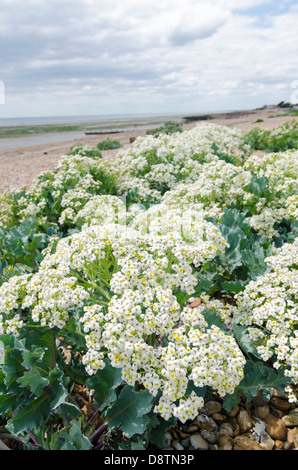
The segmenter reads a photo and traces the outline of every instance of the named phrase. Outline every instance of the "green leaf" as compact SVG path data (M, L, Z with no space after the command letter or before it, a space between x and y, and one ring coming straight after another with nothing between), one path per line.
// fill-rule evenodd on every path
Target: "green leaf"
M243 291L248 282L247 280L247 282L239 280L235 280L237 281L225 281L221 283L221 287L223 290L224 291L229 292L235 294L240 292Z
M69 429L63 431L65 432L60 433L60 438L62 442L64 441L63 445L60 448L60 450L90 450L91 445L92 445L90 441L82 434L81 428L81 424L80 420L78 421L73 420Z
M244 390L246 395L249 400L249 396L252 398L257 395L258 391L265 392L269 391L272 388L278 389L278 390L283 392L286 385L290 382L289 378L285 377L284 373L284 369L280 369L276 372L273 368L264 364L264 363L252 361L248 361L244 369L244 377L240 384L240 389Z
M13 427L14 433L18 434L26 430L30 431L32 429L37 426L40 426L42 422L47 420L49 418L51 410L50 403L50 398L45 391L38 398L33 400L25 407L20 410L12 420L11 423Z
M268 179L265 177L261 177L259 178L254 175L253 176L250 183L248 184L247 188L249 192L259 197L260 197L262 193L265 189L268 183Z
M238 399L243 396L246 397L247 401L251 401L260 392L264 399L269 400L270 396L270 390L273 388L277 389L283 393L286 385L290 382L289 378L285 377L283 369L279 369L277 372L271 367L262 362L258 362L253 360L248 360L245 365L244 370L244 377L240 383L236 388L234 394L226 397L224 402L224 406L227 411L230 411L233 404L237 403Z
M158 422L151 430L148 434L149 441L160 448L164 447L165 443L166 434L168 430L172 427L176 425L177 420L173 417L168 420L167 421L160 417L158 417Z
M13 350L7 349L5 356L5 363L2 367L2 370L5 376L5 383L8 389L16 382L18 378L23 372L22 359L22 355L20 351L16 349Z
M49 375L49 385L46 390L52 399L50 404L51 410L55 410L57 408L62 404L65 403L68 396L68 392L65 387L63 383L63 372L58 369L54 369Z
M130 438L135 434L141 434L146 431L146 427L149 421L148 414L152 407L152 396L147 390L142 390L138 392L134 392L130 386L125 386L121 391L114 405L109 409L106 417L109 429L122 425L122 428L128 438Z
M234 229L230 229L226 230L224 234L225 238L229 245L225 250L225 257L231 269L233 269L242 264L241 257L241 246L240 246L242 238L244 235L240 228L236 228Z
M241 254L243 263L247 268L249 277L250 280L254 280L258 277L263 275L270 270L264 260L266 256L262 247L255 245L254 248L255 252L249 249L244 249Z
M13 394L7 394L5 395L1 395L0 398L0 415L5 415L8 411L13 410L13 411L18 407L19 403L19 398L17 397Z
M46 329L41 327L42 328L35 328L31 330L28 330L28 334L26 336L26 348L30 349L31 351L36 349L37 345L38 346L43 349L42 361L40 362L40 366L43 370L48 372L54 368L56 363L56 350L55 339L51 332Z
M115 368L111 366L109 361L107 359L104 361L106 365L104 369L97 371L95 375L90 378L86 381L86 385L89 389L93 389L95 392L95 397L97 402L99 406L102 405L112 396L115 398L115 389L121 382L121 370Z
M231 335L231 331L229 330L227 326L222 320L220 316L216 312L208 311L210 310L206 310L202 313L210 329L213 325L217 327L226 334ZM200 395L198 396L203 396L201 395Z
M41 393L44 387L49 384L48 378L43 377L40 373L36 368L31 369L31 370L24 372L23 377L20 377L17 381L20 385L20 386L24 388L29 387L32 393L36 395L37 396Z
M251 355L258 359L262 359L258 353L256 348L253 344L249 337L248 331L248 327L247 326L238 324L238 321L236 316L232 321L232 326L233 332L239 346L242 350L247 356L251 356Z
M70 418L74 418L72 419L78 418L81 416L81 412L80 407L73 403L63 402L60 406L64 414L65 415Z

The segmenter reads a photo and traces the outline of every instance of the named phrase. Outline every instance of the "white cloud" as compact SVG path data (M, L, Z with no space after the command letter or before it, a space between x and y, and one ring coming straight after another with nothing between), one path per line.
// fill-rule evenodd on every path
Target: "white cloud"
M287 99L291 83L298 78L297 57L297 31L298 9L294 6L278 15L269 8L276 2L268 0L183 0L149 0L64 0L47 2L29 0L23 5L17 0L2 0L0 19L1 62L2 68L0 78L6 85L6 106L0 110L16 114L22 111L33 114L62 113L96 113L100 107L102 113L135 112L188 111L229 108L239 108L262 105L262 101ZM266 21L256 14L258 6L266 16Z

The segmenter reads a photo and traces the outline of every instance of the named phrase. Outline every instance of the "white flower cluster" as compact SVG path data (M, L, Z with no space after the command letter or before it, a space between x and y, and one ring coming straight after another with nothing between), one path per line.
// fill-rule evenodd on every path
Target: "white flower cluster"
M249 156L244 165L245 169L255 174L259 178L264 177L268 179L267 189L267 197L260 198L255 205L255 214L251 217L247 219L250 224L260 235L267 237L272 237L279 234L273 225L279 223L284 219L293 219L297 218L298 210L298 200L297 196L298 190L298 150L289 150L285 152L267 154L261 158L256 155ZM246 200L254 199L252 195L247 194Z
M128 214L126 210L126 206L122 200L118 196L104 195L97 195L92 197L78 213L74 216L73 222L79 227L84 228L91 225L100 225L113 223L116 224L125 225L128 218Z
M12 208L13 202L12 204L11 196L5 193L4 194L0 194L0 228L4 229L8 227L13 224L13 219Z
M139 202L145 201L149 196L156 201L160 200L160 188L173 189L180 182L191 183L197 180L202 170L202 164L220 160L217 153L234 156L241 163L245 151L240 148L244 132L239 129L233 129L208 123L203 123L190 130L170 135L161 135L157 138L150 135L143 138L137 138L132 148L120 151L117 156L117 163L114 167L114 174L117 179L119 194L124 194L132 187L139 189Z
M68 217L72 219L76 214L101 186L101 182L94 179L92 173L98 171L102 163L101 157L89 157L79 154L77 155L66 155L62 156L55 171L42 173L35 179L34 183L30 189L26 191L26 195L18 199L19 213L20 222L24 220L29 216L42 217L44 210L47 205L48 192L50 193L56 204L66 209L61 213L60 223L64 223ZM54 208L47 208L49 210Z
M241 202L246 193L245 188L249 183L252 176L250 172L234 165L221 160L208 163L202 164L200 174L194 183L190 184L181 183L174 189L166 192L162 199L162 202L174 208L179 207L189 208L200 207L206 212L206 215L218 218L222 215L224 209L232 204L237 204Z
M270 272L247 285L244 291L237 296L238 304L237 312L241 324L249 325L251 339L257 346L257 350L264 361L273 360L273 367L278 369L282 366L286 367L285 375L289 377L294 384L298 384L298 304L297 300L298 284L298 238L291 244L285 244L272 256L266 259L267 264L272 268Z
M205 221L206 214L204 210L200 209L196 210L196 206L191 209L180 207L173 209L165 203L162 203L151 206L148 210L137 213L132 219L131 226L143 233L149 233L153 235L164 235L168 233L179 233L188 244L196 246L197 251L201 246L202 260L207 260L206 254L209 253L210 259L214 257L220 246L222 252L227 244L218 229L212 223Z
M200 309L192 309L184 304L193 293L197 282L194 267L199 267L223 248L224 244L218 233L211 230L209 243L197 236L190 245L177 231L161 235L144 234L130 227L111 224L103 226L91 226L80 232L59 241L54 253L48 252L41 264L38 272L34 275L14 278L0 288L0 307L2 329L13 328L17 331L20 319L17 312L19 308L31 310L31 321L54 328L65 328L73 307L83 310L81 320L86 338L87 352L82 359L88 373L92 374L104 367L103 355L107 354L113 366L121 368L123 380L130 384L140 383L155 396L159 390L163 393L155 410L166 419L173 415L184 421L196 415L204 400L187 389L192 384L198 387L208 385L215 388L222 396L233 391L243 377L244 358L233 337L224 335L217 327L208 328ZM175 292L184 293L185 302L179 303ZM203 234L208 238L208 226ZM214 246L210 251L211 239Z

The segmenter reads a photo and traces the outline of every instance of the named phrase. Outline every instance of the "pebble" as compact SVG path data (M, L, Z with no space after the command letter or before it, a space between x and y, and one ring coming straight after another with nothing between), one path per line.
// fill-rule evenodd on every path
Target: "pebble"
M264 450L273 450L273 449L275 445L275 441L271 438L267 432L262 432L260 436L260 447Z
M222 407L220 403L216 401L208 401L205 405L203 409L200 411L203 411L208 416L210 416L214 414L214 413L218 413L220 412Z
M195 298L189 305L190 308L195 308L199 306L202 302L200 298Z
M190 442L194 449L197 450L208 450L209 446L208 441L205 440L201 435L201 434L196 433L198 434L193 434L190 438Z
M289 427L292 426L298 426L298 410L295 410L295 411L282 417L283 423L284 421L285 426Z
M207 421L202 422L200 425L200 429L203 429L211 431L217 430L217 426L218 427L214 420L210 417Z
M296 428L289 429L287 435L287 440L289 443L294 445L294 447L297 447L298 439L297 441L298 435L298 427L294 427Z
M240 429L240 433L243 434L250 430L252 427L252 422L249 414L246 409L242 408L241 407L237 417L237 421L239 425Z
M219 446L220 450L232 450L233 448L234 443L233 439L230 435L227 430L224 429L219 432Z
M230 418L232 418L236 417L239 411L239 405L235 405L232 407L232 411L228 414Z
M257 416L262 419L263 419L269 414L270 410L270 409L269 405L261 405L263 406L258 406L256 409Z
M285 400L281 399L277 397L272 397L270 401L270 404L275 408L278 410L283 411L287 411L291 409L292 408L292 404Z
M225 410L219 397L215 397L208 401L195 419L183 424L178 424L169 430L166 436L164 449L177 451L188 450L298 450L298 406L287 402L286 397L276 391L272 391L271 395L266 402L260 394L247 404L243 402L233 406L231 413Z
M174 441L173 441L172 445L175 450L184 450L184 446L177 440L176 440Z
M233 450L254 450L252 451L259 450L263 450L261 446L248 437L244 436L237 436L234 441L234 445Z
M219 437L219 433L216 431L202 430L200 434L201 434L203 438L209 442L210 444L214 444L218 442Z
M266 430L267 432L273 439L281 441L285 441L286 439L287 432L286 431L286 426L283 420L269 413L266 417L265 420Z

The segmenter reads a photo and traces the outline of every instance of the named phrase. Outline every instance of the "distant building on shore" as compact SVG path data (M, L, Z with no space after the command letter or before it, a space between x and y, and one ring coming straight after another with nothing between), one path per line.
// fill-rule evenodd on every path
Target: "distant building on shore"
M261 109L268 110L273 110L280 109L280 106L276 105L266 105Z

